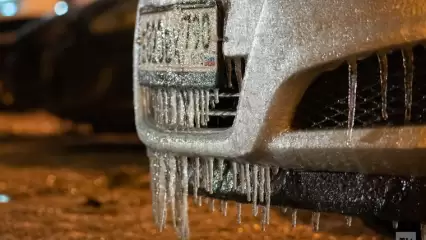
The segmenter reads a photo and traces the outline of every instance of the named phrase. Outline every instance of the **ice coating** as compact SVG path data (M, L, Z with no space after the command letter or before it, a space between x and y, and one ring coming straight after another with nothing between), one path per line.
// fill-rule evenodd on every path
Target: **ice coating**
M146 92L148 93L152 110L150 111L156 124L161 127L167 127L171 129L194 128L198 128L207 126L211 115L216 115L227 114L222 111L213 111L216 104L219 103L220 97L219 89L195 89L159 88L154 88Z
M386 53L379 53L377 54L379 63L380 70L380 74L381 94L381 107L382 117L385 121L388 119L387 108L387 89L388 83L387 85L388 79L388 61Z
M200 188L210 194L214 194L215 189L214 182L214 176L220 175L221 180L223 177L225 166L224 159L219 159L211 157L198 157L190 158L183 156L178 156L168 153L163 153L149 150L150 167L151 175L152 203L154 220L159 230L163 230L166 226L166 222L171 222L175 228L180 239L189 239L188 199L189 177L188 169L189 161L193 161L192 165L196 167L191 176L192 190L195 204L201 205L203 199L199 195ZM234 162L230 162L231 172L232 189L246 196L253 205L253 215L257 216L258 202L262 202L261 210L261 223L264 230L269 223L270 216L271 190L271 175L275 172L268 166L264 166L249 164L241 164ZM236 221L241 224L242 218L242 203L237 203L237 212ZM225 217L227 214L227 202L224 200L220 200L220 211ZM205 199L209 205L210 211L215 211L215 200L210 198ZM167 214L169 211L171 220L167 221Z
M404 76L405 98L405 121L408 122L411 120L412 100L413 83L414 67L414 58L413 53L411 48L407 48L402 51L403 58L404 72Z
M348 134L349 140L350 140L352 136L352 132L355 122L356 99L357 95L357 64L356 59L353 59L348 61L348 77L349 82L348 101L348 110L349 108L348 117Z

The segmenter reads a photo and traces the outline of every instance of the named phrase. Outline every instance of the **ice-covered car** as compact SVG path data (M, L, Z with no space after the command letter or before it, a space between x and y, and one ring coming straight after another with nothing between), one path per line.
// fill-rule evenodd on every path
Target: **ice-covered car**
M397 228L398 223L410 223L419 228L426 220L426 67L426 1L310 0L223 0L140 0L134 46L134 98L138 135L149 150L151 164L154 217L160 229L164 227L167 208L171 207L179 235L184 238L189 237L187 206L187 193L198 199L203 196L222 200L221 209L225 209L227 200L253 204L253 214L258 214L258 208L262 208L262 224L268 225L270 206L289 207L293 209L293 221L296 225L298 208L313 210L313 225L317 230L321 212L336 212L345 215L349 224L352 216L360 216L367 220L392 224Z

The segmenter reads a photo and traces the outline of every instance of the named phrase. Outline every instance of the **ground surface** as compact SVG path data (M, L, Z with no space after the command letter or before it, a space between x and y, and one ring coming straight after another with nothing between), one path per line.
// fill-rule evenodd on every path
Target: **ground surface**
M0 141L0 193L8 195L11 199L9 203L0 203L0 239L154 239L177 239L171 225L164 232L159 233L154 226L151 213L151 199L149 187L149 176L145 151L134 136L112 136L27 138L3 137ZM251 207L246 205L243 209L244 217L241 226L236 223L234 203L230 203L228 216L224 217L218 212L210 213L208 206L196 207L191 204L190 213L191 239L322 239L339 240L386 239L363 227L360 220L354 219L352 228L346 227L343 216L323 214L321 217L320 232L313 234L310 224L310 213L300 213L297 228L291 229L289 213L284 216L275 210L271 217L271 224L265 233L261 231L258 219L250 217Z

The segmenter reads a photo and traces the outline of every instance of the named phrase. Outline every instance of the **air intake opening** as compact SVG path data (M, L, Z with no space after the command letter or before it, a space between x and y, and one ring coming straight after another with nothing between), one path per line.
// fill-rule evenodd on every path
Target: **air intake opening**
M356 104L354 120L354 128L367 128L379 126L394 126L426 124L426 48L421 44L411 48L395 49L388 53L378 53L361 60L357 60L357 79ZM296 110L292 124L292 128L296 130L335 129L348 128L349 102L348 96L349 92L349 66L347 62L334 70L325 72L316 78L306 91Z

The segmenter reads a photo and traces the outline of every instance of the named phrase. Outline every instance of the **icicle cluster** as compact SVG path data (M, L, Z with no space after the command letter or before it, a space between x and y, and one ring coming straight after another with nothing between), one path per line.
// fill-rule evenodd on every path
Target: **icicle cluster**
M148 100L150 101L151 113L155 121L155 123L161 126L168 126L176 128L198 128L206 126L209 120L210 111L219 101L219 91L216 89L199 89L191 88L187 89L165 88L152 88L149 92Z
M172 222L180 238L185 239L189 239L188 208L188 190L189 186L188 165L188 161L194 161L195 168L193 173L192 190L194 201L197 205L202 205L202 199L199 195L199 189L202 189L210 194L214 194L214 177L216 173L220 181L224 175L225 164L223 159L209 158L197 158L179 157L172 154L150 151L149 154L150 161L152 201L154 220L159 230L163 230L165 226L168 212L171 213ZM259 204L262 211L262 221L263 230L269 224L271 196L271 174L278 174L278 169L271 170L269 167L249 164L240 164L232 161L232 187L234 191L247 196L247 201L253 203L253 215L257 217ZM227 201L221 201L220 205L220 209L223 215L227 216ZM237 203L237 221L241 223L241 203ZM208 199L210 203L211 212L215 210L214 200Z

